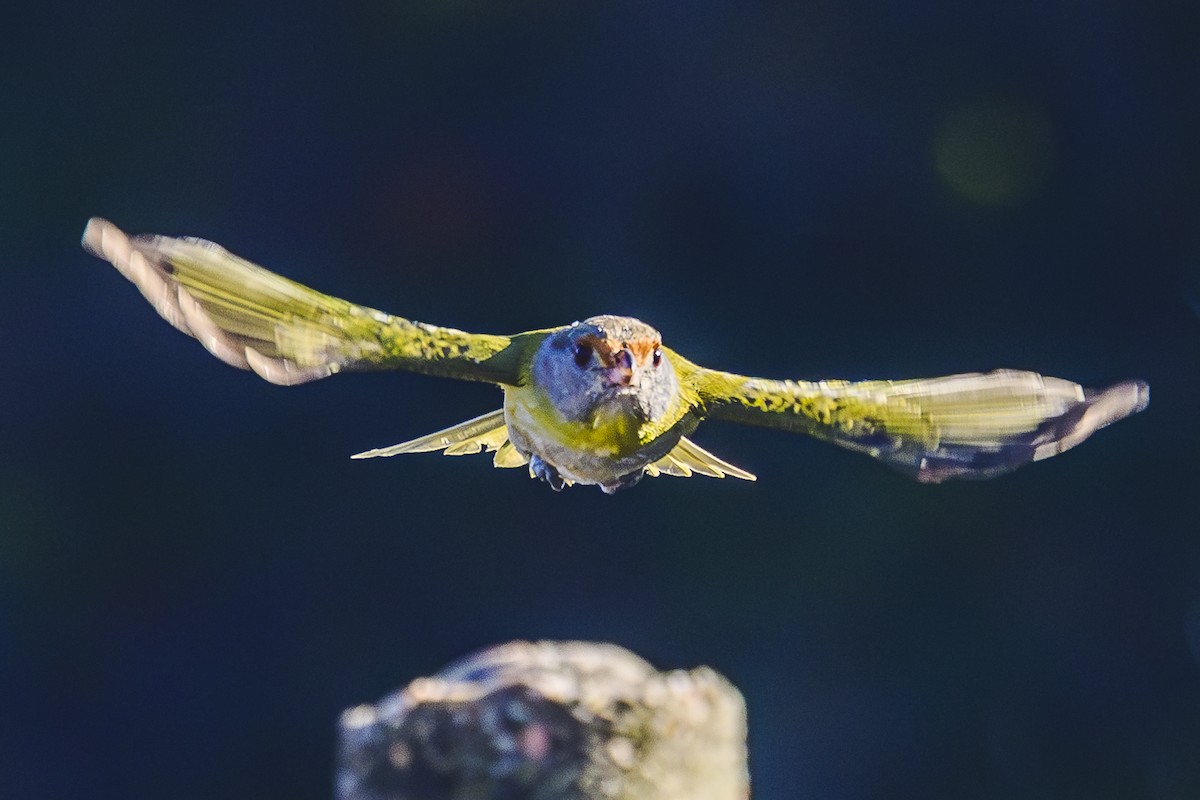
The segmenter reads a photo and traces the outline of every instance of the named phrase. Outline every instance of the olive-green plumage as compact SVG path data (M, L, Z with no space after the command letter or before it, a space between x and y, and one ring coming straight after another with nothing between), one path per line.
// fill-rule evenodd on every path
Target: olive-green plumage
M572 483L597 484L608 493L634 484L644 475L704 475L754 480L754 476L708 453L687 438L706 416L805 433L872 456L921 481L990 477L1071 448L1102 427L1146 408L1149 392L1144 382L1126 381L1095 392L1062 379L1009 370L907 381L807 382L753 378L700 367L663 345L658 331L633 318L603 315L570 325L507 336L473 334L405 319L319 293L199 239L152 236L129 237L110 222L91 219L83 235L84 248L116 266L173 326L193 336L221 360L283 386L302 383L343 371L396 369L497 384L505 390L504 408L450 428L400 445L359 453L360 458L435 450L451 455L489 451L498 467L529 466L531 474L558 489Z

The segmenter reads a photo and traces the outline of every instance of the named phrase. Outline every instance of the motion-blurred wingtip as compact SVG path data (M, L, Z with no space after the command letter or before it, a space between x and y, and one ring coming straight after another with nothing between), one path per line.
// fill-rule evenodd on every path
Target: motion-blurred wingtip
M99 255L99 247L102 229L105 224L112 224L99 217L91 217L85 225L81 239L81 244L85 250L94 255Z
M1144 410L1148 407L1150 399L1150 389L1146 381L1133 381L1136 388L1137 396L1136 402L1132 413L1138 413Z
M1108 424L1140 412L1146 409L1149 403L1149 386L1145 381L1137 380L1129 380L1113 385L1102 391L1097 399L1100 405L1106 406L1105 412L1107 419L1103 424Z

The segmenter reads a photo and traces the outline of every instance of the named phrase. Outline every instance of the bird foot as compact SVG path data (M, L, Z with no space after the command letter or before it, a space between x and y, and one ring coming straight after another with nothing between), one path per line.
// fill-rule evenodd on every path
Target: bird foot
M529 476L547 483L554 491L559 492L565 487L566 483L556 468L545 461L539 455L530 455L529 464Z
M620 490L631 488L639 483L645 472L641 469L635 471L622 476L615 482L610 484L601 484L600 487L603 492L610 495Z

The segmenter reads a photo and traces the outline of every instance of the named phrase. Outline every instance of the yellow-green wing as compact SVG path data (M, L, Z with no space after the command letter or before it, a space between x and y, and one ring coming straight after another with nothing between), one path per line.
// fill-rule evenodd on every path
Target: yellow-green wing
M407 453L441 451L446 455L456 456L487 452L494 452L494 466L501 468L521 467L529 460L509 442L504 409L499 409L443 430L400 444L359 453L350 457L356 459L393 456Z
M130 237L106 219L92 218L84 231L82 245L91 253L110 262L139 288L159 313L175 327L199 340L211 353L232 366L252 370L270 382L288 386L317 379L345 370L401 369L456 378L508 384L519 384L523 350L529 336L478 335L412 321L331 297L273 273L202 239L155 236Z
M361 459L392 456L409 453L443 451L445 455L463 455L496 451L509 440L503 408L416 439L387 447L374 449L353 455L351 459Z
M685 363L683 378L701 412L711 417L805 433L868 454L922 482L938 482L952 478L987 478L1008 472L1025 463L1044 459L1079 444L1097 430L1147 407L1148 387L1140 381L1127 381L1099 390L1090 390L1065 380L1022 371L1003 370L918 380L849 382L843 381L800 382L759 379L693 367Z
M678 443L667 455L645 467L645 474L654 477L662 474L680 477L690 477L695 474L718 478L729 476L744 480L753 481L757 480L755 475L723 460L692 442L686 437L681 437Z

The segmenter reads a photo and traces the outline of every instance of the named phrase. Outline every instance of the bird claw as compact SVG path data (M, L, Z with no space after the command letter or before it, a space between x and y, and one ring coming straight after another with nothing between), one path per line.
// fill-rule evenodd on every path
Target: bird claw
M566 486L566 482L559 473L556 468L545 461L539 456L535 454L530 456L529 465L530 476L547 483L555 492L559 492Z
M620 490L631 488L639 483L644 474L644 470L640 469L622 476L614 483L610 484L601 484L600 488L605 493L610 495Z

